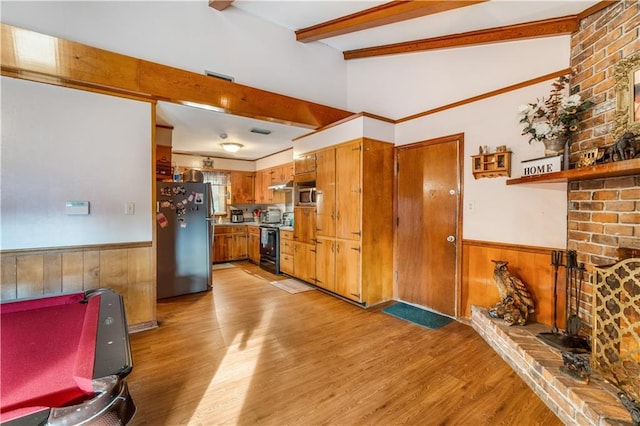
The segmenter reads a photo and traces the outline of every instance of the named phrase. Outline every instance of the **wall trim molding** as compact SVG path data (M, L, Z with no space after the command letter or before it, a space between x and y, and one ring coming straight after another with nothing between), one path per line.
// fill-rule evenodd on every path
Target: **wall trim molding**
M139 242L112 243L102 244L88 245L55 247L35 248L16 249L8 250L0 250L0 256L24 256L44 254L54 254L64 252L77 252L101 250L102 251L107 250L128 249L146 247L152 247L152 241L143 241Z

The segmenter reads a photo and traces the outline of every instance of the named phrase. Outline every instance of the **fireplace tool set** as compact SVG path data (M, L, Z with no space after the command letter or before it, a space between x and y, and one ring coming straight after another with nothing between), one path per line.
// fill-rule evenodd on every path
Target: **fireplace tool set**
M551 251L551 262L554 272L553 295L553 323L551 332L544 333L540 333L536 336L546 343L558 349L575 354L586 353L590 351L588 340L578 334L582 325L579 313L582 297L584 274L586 270L584 263L577 264L577 252L573 250L568 250L565 256L562 251ZM566 299L565 304L566 322L565 320L566 327L564 332L560 334L557 324L557 300L558 272L560 267L565 267L565 281ZM563 256L566 257L566 263L563 265Z

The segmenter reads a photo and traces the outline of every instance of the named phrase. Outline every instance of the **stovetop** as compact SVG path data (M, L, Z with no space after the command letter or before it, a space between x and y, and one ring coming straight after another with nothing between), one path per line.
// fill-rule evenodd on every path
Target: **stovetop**
M277 223L260 223L260 227L273 228L279 228L283 226L283 224L279 222Z

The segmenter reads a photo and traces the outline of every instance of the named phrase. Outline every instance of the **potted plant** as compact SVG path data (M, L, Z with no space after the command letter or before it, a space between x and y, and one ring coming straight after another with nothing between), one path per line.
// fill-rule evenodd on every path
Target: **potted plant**
M554 156L564 153L565 143L569 141L572 134L578 130L580 122L579 114L595 104L590 101L582 101L580 95L576 94L568 96L564 95L566 85L569 81L568 76L560 76L553 84L553 88L547 98L538 99L535 103L524 104L519 107L520 121L524 126L522 134L529 135L529 144L533 141L542 141L545 146L545 156Z

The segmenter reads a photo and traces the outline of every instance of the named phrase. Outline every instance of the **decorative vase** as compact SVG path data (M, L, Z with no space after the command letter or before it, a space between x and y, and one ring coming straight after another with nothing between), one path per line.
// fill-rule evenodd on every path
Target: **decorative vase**
M565 143L563 139L556 137L557 138L541 139L545 146L545 153L544 151L545 156L554 156L564 154L565 150Z

